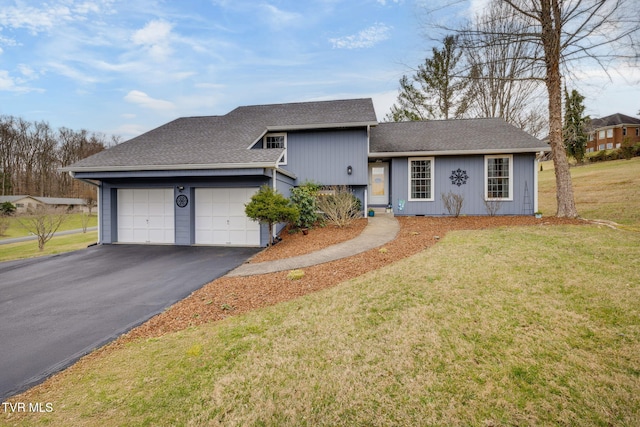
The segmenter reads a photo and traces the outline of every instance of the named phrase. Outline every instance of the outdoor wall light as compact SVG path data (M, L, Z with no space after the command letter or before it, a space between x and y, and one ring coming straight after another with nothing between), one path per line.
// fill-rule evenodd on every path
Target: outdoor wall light
M347 171L348 175L352 175L353 171L353 169L351 165L350 164L347 168Z
M182 192L184 190L184 186L178 186L177 188L179 192Z

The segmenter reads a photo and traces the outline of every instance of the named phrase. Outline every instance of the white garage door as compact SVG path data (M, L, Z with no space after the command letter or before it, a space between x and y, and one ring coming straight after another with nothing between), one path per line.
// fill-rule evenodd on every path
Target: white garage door
M195 244L219 245L260 246L260 227L259 223L248 218L245 214L245 204L249 202L252 195L257 192L257 188L196 188L195 193Z
M162 189L118 189L118 209L118 242L125 243L175 243L175 233L173 197L173 188L164 188Z

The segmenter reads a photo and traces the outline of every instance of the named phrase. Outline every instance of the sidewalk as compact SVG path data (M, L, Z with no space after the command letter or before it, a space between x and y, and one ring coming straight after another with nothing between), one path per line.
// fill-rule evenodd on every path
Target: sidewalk
M246 263L229 272L227 277L247 276L263 274L307 267L332 261L352 256L383 245L395 238L400 228L399 224L392 214L382 213L368 219L368 224L360 235L353 239L327 247L318 251L302 255L279 260L269 261L258 263Z

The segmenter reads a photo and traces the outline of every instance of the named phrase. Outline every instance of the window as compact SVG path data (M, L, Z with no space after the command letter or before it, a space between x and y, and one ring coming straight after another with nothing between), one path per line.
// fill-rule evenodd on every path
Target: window
M282 165L286 165L287 161L287 154L286 150L287 146L287 139L285 133L280 133L276 134L269 134L265 135L263 142L263 147L266 149L285 149L283 154L278 163L278 164Z
M599 144L598 149L599 150L604 150L605 148L605 144Z
M636 136L640 136L640 128L636 128L635 130L635 134Z
M409 158L408 162L409 170L409 201L433 201L433 158Z
M624 127L622 129L622 135L625 136L627 135L627 129L628 128Z
M513 200L513 184L512 180L513 170L513 158L511 155L505 156L495 156L485 156L485 198L488 200Z
M612 138L613 136L613 129L607 129L606 134L607 134L607 138Z
M600 130L598 134L598 139L604 139L605 137L605 132L604 130Z
M607 149L613 149L613 143L607 143L606 146Z

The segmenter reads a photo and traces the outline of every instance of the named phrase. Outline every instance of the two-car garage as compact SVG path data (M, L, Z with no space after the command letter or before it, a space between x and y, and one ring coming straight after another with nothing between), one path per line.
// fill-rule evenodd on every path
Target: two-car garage
M246 217L244 210L251 197L258 189L254 187L241 188L195 188L192 194L194 199L185 203L183 198L181 203L177 203L174 188L118 188L117 193L117 242L122 243L155 244L181 244L176 239L176 228L186 228L186 235L192 236L186 244L242 246L260 246L260 224ZM175 215L178 209L187 209L187 215Z

